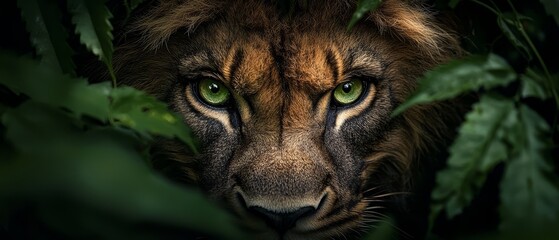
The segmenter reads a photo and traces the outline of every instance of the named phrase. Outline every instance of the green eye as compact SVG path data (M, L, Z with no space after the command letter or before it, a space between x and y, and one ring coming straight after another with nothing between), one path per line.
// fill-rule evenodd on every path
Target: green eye
M361 95L363 92L363 82L358 79L354 79L340 84L336 87L333 93L333 97L336 102L341 105L347 105L353 103L357 100L358 100Z
M215 106L222 106L228 102L231 97L230 91L219 81L211 79L202 79L198 84L198 90L200 98L205 102L210 105Z

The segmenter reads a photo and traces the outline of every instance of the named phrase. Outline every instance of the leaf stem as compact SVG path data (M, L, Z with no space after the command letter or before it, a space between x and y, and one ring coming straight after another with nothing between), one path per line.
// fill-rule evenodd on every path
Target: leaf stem
M554 83L550 73L549 73L548 69L539 52L531 40L531 39L526 32L518 16L520 16L519 15L514 6L510 0L507 0L507 1L514 13L515 17L515 24L517 28L522 35L523 36L538 60L539 63L544 71L545 74L547 79L547 87L550 88L556 104L556 108L559 108L559 96L554 85Z
M500 15L501 13L490 6L484 3L477 0L470 0L484 7L492 12L497 15Z
M116 76L114 72L114 70L112 66L112 64L106 64L108 69L109 74L111 78L112 83L112 87L115 88L117 87Z

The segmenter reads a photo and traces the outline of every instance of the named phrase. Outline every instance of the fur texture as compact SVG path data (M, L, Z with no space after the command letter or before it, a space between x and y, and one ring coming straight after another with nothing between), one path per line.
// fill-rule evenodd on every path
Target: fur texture
M354 1L299 1L293 14L280 13L274 1L171 0L154 2L143 10L120 43L115 54L118 76L123 82L143 89L166 101L182 115L200 139L203 147L200 156L191 156L182 145L167 141L160 143L154 158L155 167L180 180L198 184L212 197L228 205L258 239L322 239L358 236L388 213L400 220L399 214L407 215L409 221L425 221L421 217L409 216L407 200L417 198L414 180L419 179L423 168L429 168L432 160L442 154L460 119L460 108L449 102L418 106L395 118L390 117L391 111L415 89L419 77L427 70L462 54L455 34L438 21L419 1L386 0L349 32L346 27L356 6ZM197 83L204 78L222 82L234 97L227 106L210 106L201 100ZM332 92L339 85L355 79L363 82L365 90L357 102L342 107L333 100ZM288 226L278 226L273 219L306 207L314 209ZM421 234L406 228L404 222L402 231L412 235ZM274 216L261 216L262 209Z

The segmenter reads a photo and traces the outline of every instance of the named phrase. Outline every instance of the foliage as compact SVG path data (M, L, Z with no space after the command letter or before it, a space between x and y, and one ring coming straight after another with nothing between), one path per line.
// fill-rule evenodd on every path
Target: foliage
M9 221L11 215L29 209L48 228L73 238L137 238L158 239L164 234L187 237L194 233L202 233L221 238L242 239L242 233L233 223L229 215L209 201L197 190L170 182L150 168L148 150L157 138L174 139L185 143L194 154L198 151L196 141L179 116L169 111L165 104L138 90L128 87L118 87L112 64L113 40L111 19L113 14L107 6L110 1L78 0L18 0L17 4L35 50L35 58L0 51L0 226L18 225ZM449 151L450 155L443 169L438 171L431 197L431 238L440 235L449 238L463 237L464 233L444 231L439 227L471 212L484 187L497 180L499 226L489 226L472 237L508 239L512 236L546 236L559 226L559 184L557 156L557 124L559 105L559 73L545 47L559 23L559 4L552 0L518 4L528 4L528 8L517 8L509 1L437 0L441 8L475 17L481 11L489 12L491 18L479 18L482 26L471 20L476 35L466 40L465 46L473 55L440 66L425 74L416 92L394 112L393 117L416 105L474 94L480 97L467 114ZM106 67L112 82L92 83L78 76L73 54L81 48L97 56ZM348 29L381 4L381 0L359 0ZM365 238L370 239L389 239L393 234L392 221L388 220ZM144 0L122 0L121 4L127 16ZM296 1L291 1L283 7L292 13ZM545 16L527 10L540 8L546 12ZM82 47L70 43L75 38ZM65 22L65 16L73 26Z
M449 150L450 155L445 168L438 172L436 178L436 185L432 193L431 224L436 230L441 211L446 213L446 219L452 219L462 214L478 195L486 182L488 175L503 168L504 173L499 185L500 221L497 233L486 233L477 237L504 238L535 235L543 237L542 233L551 233L553 226L559 226L559 178L555 170L558 166L554 163L553 150L556 146L552 139L552 135L557 132L557 122L559 103L557 92L557 72L551 72L526 29L535 25L534 20L519 13L510 1L501 5L488 1L471 0L480 8L488 10L495 15L496 23L502 34L510 43L507 53L515 53L523 58L516 68L511 67L504 58L491 52L478 56L469 57L440 66L425 75L415 93L393 113L397 115L414 105L452 98L471 92L477 92L479 100L467 115L454 142ZM550 15L557 17L559 13L555 1L541 1ZM447 1L453 8L467 1ZM539 107L534 102L547 105L545 112L538 111ZM502 12L502 5L510 9L510 12Z
M189 128L183 124L181 118L168 110L165 104L138 90L128 87L115 87L105 82L90 85L86 79L76 77L70 49L58 4L54 1L22 0L18 2L37 53L42 60L41 64L28 57L20 57L4 52L0 53L0 83L4 92L10 92L17 100L17 104L2 105L0 132L2 136L0 171L0 211L3 226L13 224L7 220L12 213L30 208L50 228L72 238L129 238L160 239L161 234L182 234L176 236L187 236L193 232L203 232L213 236L232 239L241 238L242 234L235 226L230 215L207 200L198 190L179 186L158 175L150 168L147 151L157 137L174 138L185 143L193 153L197 153L196 142ZM112 71L112 28L109 19L111 15L102 1L68 0L68 6L79 40ZM39 236L24 231L15 233L34 238ZM215 225L223 226L214 230Z

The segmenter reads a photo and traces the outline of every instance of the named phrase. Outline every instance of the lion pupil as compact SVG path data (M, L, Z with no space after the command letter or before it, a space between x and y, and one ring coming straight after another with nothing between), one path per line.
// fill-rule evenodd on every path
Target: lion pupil
M214 94L219 92L220 91L220 87L217 84L213 83L210 86L209 84L209 89L213 94L214 92Z
M347 83L342 86L342 91L346 93L349 93L350 92L352 88L352 84L351 83Z

